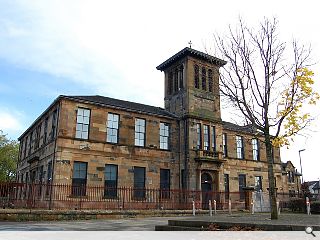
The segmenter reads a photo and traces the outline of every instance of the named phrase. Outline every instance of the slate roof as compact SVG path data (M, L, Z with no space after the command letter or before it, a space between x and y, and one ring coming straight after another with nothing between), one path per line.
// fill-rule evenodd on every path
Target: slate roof
M132 111L161 116L172 118L176 118L178 117L174 114L169 112L162 108L143 104L112 98L97 95L89 96L62 96L64 95L60 96L60 97L77 101L83 101L88 102L93 104L97 104L110 107L119 108L119 109Z
M171 63L179 60L186 56L192 56L199 59L209 61L219 66L222 66L226 64L227 62L218 58L215 57L199 51L188 47L185 48L174 55L156 67L157 70L161 70L162 71L168 67Z
M257 130L252 126L254 125L248 124L250 125L241 126L233 123L222 121L223 128L228 130L235 131L239 131L248 133L253 134L257 133Z

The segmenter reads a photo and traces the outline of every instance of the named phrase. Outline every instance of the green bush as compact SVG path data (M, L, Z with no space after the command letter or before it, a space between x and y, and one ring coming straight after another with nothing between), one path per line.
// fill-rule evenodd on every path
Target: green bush
M314 201L310 203L310 207L311 213L316 213L320 214L320 201Z
M289 209L293 211L304 212L306 211L305 200L302 198L291 198L289 202Z

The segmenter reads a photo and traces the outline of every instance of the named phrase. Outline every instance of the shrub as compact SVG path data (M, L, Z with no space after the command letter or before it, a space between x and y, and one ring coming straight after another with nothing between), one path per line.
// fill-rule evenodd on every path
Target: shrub
M310 203L310 207L311 213L319 213L320 215L320 201L314 201Z
M302 198L291 198L289 202L289 206L288 206L290 210L295 211L301 212L305 212L306 208L305 204L305 200Z

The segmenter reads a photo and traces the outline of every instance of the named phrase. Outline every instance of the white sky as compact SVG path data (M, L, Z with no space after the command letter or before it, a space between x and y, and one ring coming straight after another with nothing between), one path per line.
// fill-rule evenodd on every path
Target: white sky
M279 21L280 38L289 43L294 36L304 43L312 45L314 59L316 63L312 68L315 72L316 87L319 91L320 32L319 5L317 1L281 1L277 0L261 1L238 1L234 0L216 1L164 1L123 1L86 0L28 1L0 0L0 58L11 64L36 72L47 73L58 78L64 77L74 85L75 93L78 85L92 89L97 94L163 107L163 74L155 69L157 65L185 47L191 39L194 48L203 52L206 48L214 52L212 34L226 32L229 24L236 24L240 15L249 26L256 26L263 17L277 17ZM316 119L314 127L308 133L308 137L298 137L290 149L282 151L282 161L290 160L299 168L298 149L306 149L302 154L304 180L316 180L320 178L320 162L317 149L320 142L319 119ZM3 118L0 122L0 126L22 129L27 127L28 123L22 122L21 109L12 105L14 111L2 110L0 105L0 113ZM50 92L52 100L62 93ZM0 94L6 86L0 82ZM223 120L230 120L226 116ZM314 111L317 116L319 111Z

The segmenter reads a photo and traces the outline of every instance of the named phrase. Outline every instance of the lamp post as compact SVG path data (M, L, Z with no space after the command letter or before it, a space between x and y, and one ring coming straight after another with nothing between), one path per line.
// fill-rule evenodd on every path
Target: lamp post
M303 184L303 178L302 167L301 156L301 152L305 151L307 149L302 149L298 151L299 153L300 164L301 172L301 178Z

